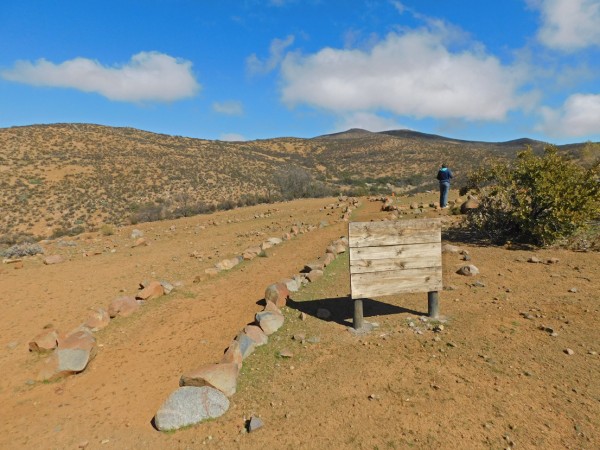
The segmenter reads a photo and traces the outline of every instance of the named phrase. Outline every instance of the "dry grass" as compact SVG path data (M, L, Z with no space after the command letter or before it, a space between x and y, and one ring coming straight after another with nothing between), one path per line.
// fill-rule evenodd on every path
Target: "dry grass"
M377 133L344 133L312 139L283 138L245 142L222 142L156 134L129 128L117 128L85 124L54 124L0 129L0 209L4 212L0 221L0 237L27 233L39 236L74 234L99 227L103 224L121 225L130 223L133 215L135 220L158 219L168 214L185 215L212 210L218 203L226 208L280 198L275 177L285 168L295 167L307 170L317 179L341 189L345 186L364 187L366 182L383 186L390 183L425 187L432 182L439 162L446 161L460 174L494 157L513 157L524 143L492 144L457 141L412 133L396 135ZM569 145L569 153L578 150Z

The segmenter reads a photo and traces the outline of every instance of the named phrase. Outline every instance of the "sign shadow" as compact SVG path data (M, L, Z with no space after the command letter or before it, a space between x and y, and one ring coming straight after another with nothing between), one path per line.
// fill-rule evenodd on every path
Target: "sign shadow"
M344 297L328 298L303 301L296 302L292 299L288 300L287 305L290 308L314 317L320 318L318 314L319 310L326 310L330 312L330 317L322 320L331 321L346 326L352 326L353 322L354 300L349 296ZM363 300L363 312L365 317L370 317L401 314L409 314L419 316L426 316L427 312L417 311L368 298Z

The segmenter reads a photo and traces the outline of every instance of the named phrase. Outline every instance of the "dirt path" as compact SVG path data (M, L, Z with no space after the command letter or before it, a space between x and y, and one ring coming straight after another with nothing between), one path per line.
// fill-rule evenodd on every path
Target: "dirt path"
M149 421L169 393L177 387L180 373L201 363L217 361L234 334L252 319L267 284L297 272L304 264L322 254L327 242L346 233L346 223L333 223L337 216L319 208L333 201L329 199L280 204L270 217L253 218L269 208L243 209L208 217L145 225L143 229L152 240L150 247L129 249L129 228L114 236L79 241L71 261L54 267L30 261L19 272L4 268L0 276L0 292L10 292L0 324L2 332L0 398L2 402L0 448L75 448L86 440L88 449L185 448L373 448L599 448L600 440L596 427L600 416L600 346L597 330L600 313L600 254L551 250L525 251L454 242L467 250L482 273L474 279L453 273L463 263L458 255L444 255L444 284L455 289L441 292L440 307L447 319L441 332L434 333L423 315L427 303L422 293L365 301L365 318L381 325L374 333L358 337L346 331L351 319L347 257L340 257L328 268L325 277L294 295L286 311L286 325L246 361L228 414L219 419L168 435L154 430ZM145 306L139 314L115 322L98 334L99 354L84 373L55 383L30 385L25 382L35 374L35 357L27 354L27 340L47 323L78 325L89 306L104 305L122 289L132 293L136 283L149 277L184 281L178 293ZM193 278L220 258L236 254L246 247L279 234L299 219L312 225L328 219L331 223L269 250L267 258L258 258L220 276L194 284ZM353 220L382 219L378 203L365 203ZM243 434L244 419L259 414L266 425L256 433ZM117 252L82 258L82 249L104 249L113 240ZM534 254L542 260L556 256L561 262L551 265L526 263L528 257ZM331 321L317 319L316 310L323 307L333 312ZM202 262L188 256L194 249L205 256ZM278 357L282 349L292 350L291 360ZM301 332L309 340L302 342L291 338ZM301 310L309 315L305 322L298 318ZM573 355L564 354L566 347L575 350ZM554 337L541 326L554 329ZM220 225L206 225L214 218Z

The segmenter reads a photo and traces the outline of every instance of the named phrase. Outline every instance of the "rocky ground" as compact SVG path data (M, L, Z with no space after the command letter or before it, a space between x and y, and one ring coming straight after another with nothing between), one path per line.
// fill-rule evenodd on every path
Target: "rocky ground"
M340 208L324 209L338 200L321 199L239 209L224 213L137 226L149 244L133 247L132 227L120 229L111 237L98 234L44 243L45 256L62 255L63 263L45 265L42 256L27 257L20 263L0 265L0 289L4 313L0 318L0 396L1 448L211 448L541 448L599 448L597 425L600 414L600 344L596 327L600 318L600 254L494 247L468 240L463 233L444 233L444 240L469 253L468 263L460 253L444 253L444 290L440 295L441 322L426 318L427 301L424 293L365 300L365 320L379 324L372 332L359 336L348 331L352 315L346 252L325 269L325 275L295 294L283 310L287 320L282 328L245 360L229 410L218 419L171 433L158 432L151 422L157 410L178 384L181 374L201 364L217 362L232 338L262 309L261 302L267 285L297 273L305 264L323 255L327 244L348 232ZM36 381L44 357L28 351L29 341L49 324L62 331L72 330L88 317L90 308L107 305L116 297L137 292L139 282L153 279L167 280L177 287L172 293L147 302L129 317L118 317L96 334L97 354L82 373L55 381ZM265 254L212 277L204 270L272 237L279 237L301 221L312 229L267 250ZM351 220L377 220L391 215L380 211L382 203L364 201ZM455 273L464 264L476 265L481 273L470 278ZM248 434L247 420L258 417L264 425ZM448 213L429 209L417 216L445 217ZM426 196L399 200L404 203L434 200ZM332 317L321 319L318 310L328 310Z

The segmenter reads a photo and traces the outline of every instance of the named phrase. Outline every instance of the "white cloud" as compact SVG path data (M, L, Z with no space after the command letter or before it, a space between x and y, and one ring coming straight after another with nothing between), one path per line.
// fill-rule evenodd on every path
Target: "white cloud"
M242 103L238 101L226 101L222 102L214 102L212 106L214 111L222 114L229 115L243 115L243 111L244 112Z
M2 77L8 80L36 86L72 88L86 92L94 92L116 101L135 102L151 101L168 102L193 96L202 88L195 79L191 69L193 64L189 61L181 60L159 52L141 52L133 56L127 64L113 67L102 66L99 62L84 58L77 58L57 64L43 59L34 62L24 61L16 62L14 68L1 73Z
M542 25L538 33L539 40L549 48L565 51L574 51L591 46L600 46L600 0L527 0L530 6L540 11L542 18Z
M219 140L224 141L228 141L232 142L239 141L245 141L247 140L243 135L235 133L225 133L220 135Z
M440 22L431 22L428 28L408 31L402 34L392 33L368 50L325 48L314 54L306 55L288 53L282 63L282 100L289 105L306 104L340 113L380 110L419 118L428 117L448 119L458 118L473 120L503 120L508 112L521 106L517 92L524 81L525 72L514 66L505 66L496 58L485 53L481 46L476 44L463 50L450 50L451 46L464 43L465 35L454 27L450 27Z
M286 49L293 44L295 38L292 34L283 39L274 38L270 45L269 52L269 57L263 60L259 58L254 54L250 55L246 60L246 64L248 71L252 74L265 74L270 72L278 66L282 60Z
M403 129L408 128L392 118L383 117L374 113L362 111L344 115L336 122L336 131L345 131L352 128L359 128L374 132Z
M543 123L538 128L553 136L570 136L570 137L600 134L600 95L588 94L572 94L559 109L542 108Z
M399 1L395 0L391 0L390 2L395 9L396 9L398 13L403 14L407 9L405 5Z

